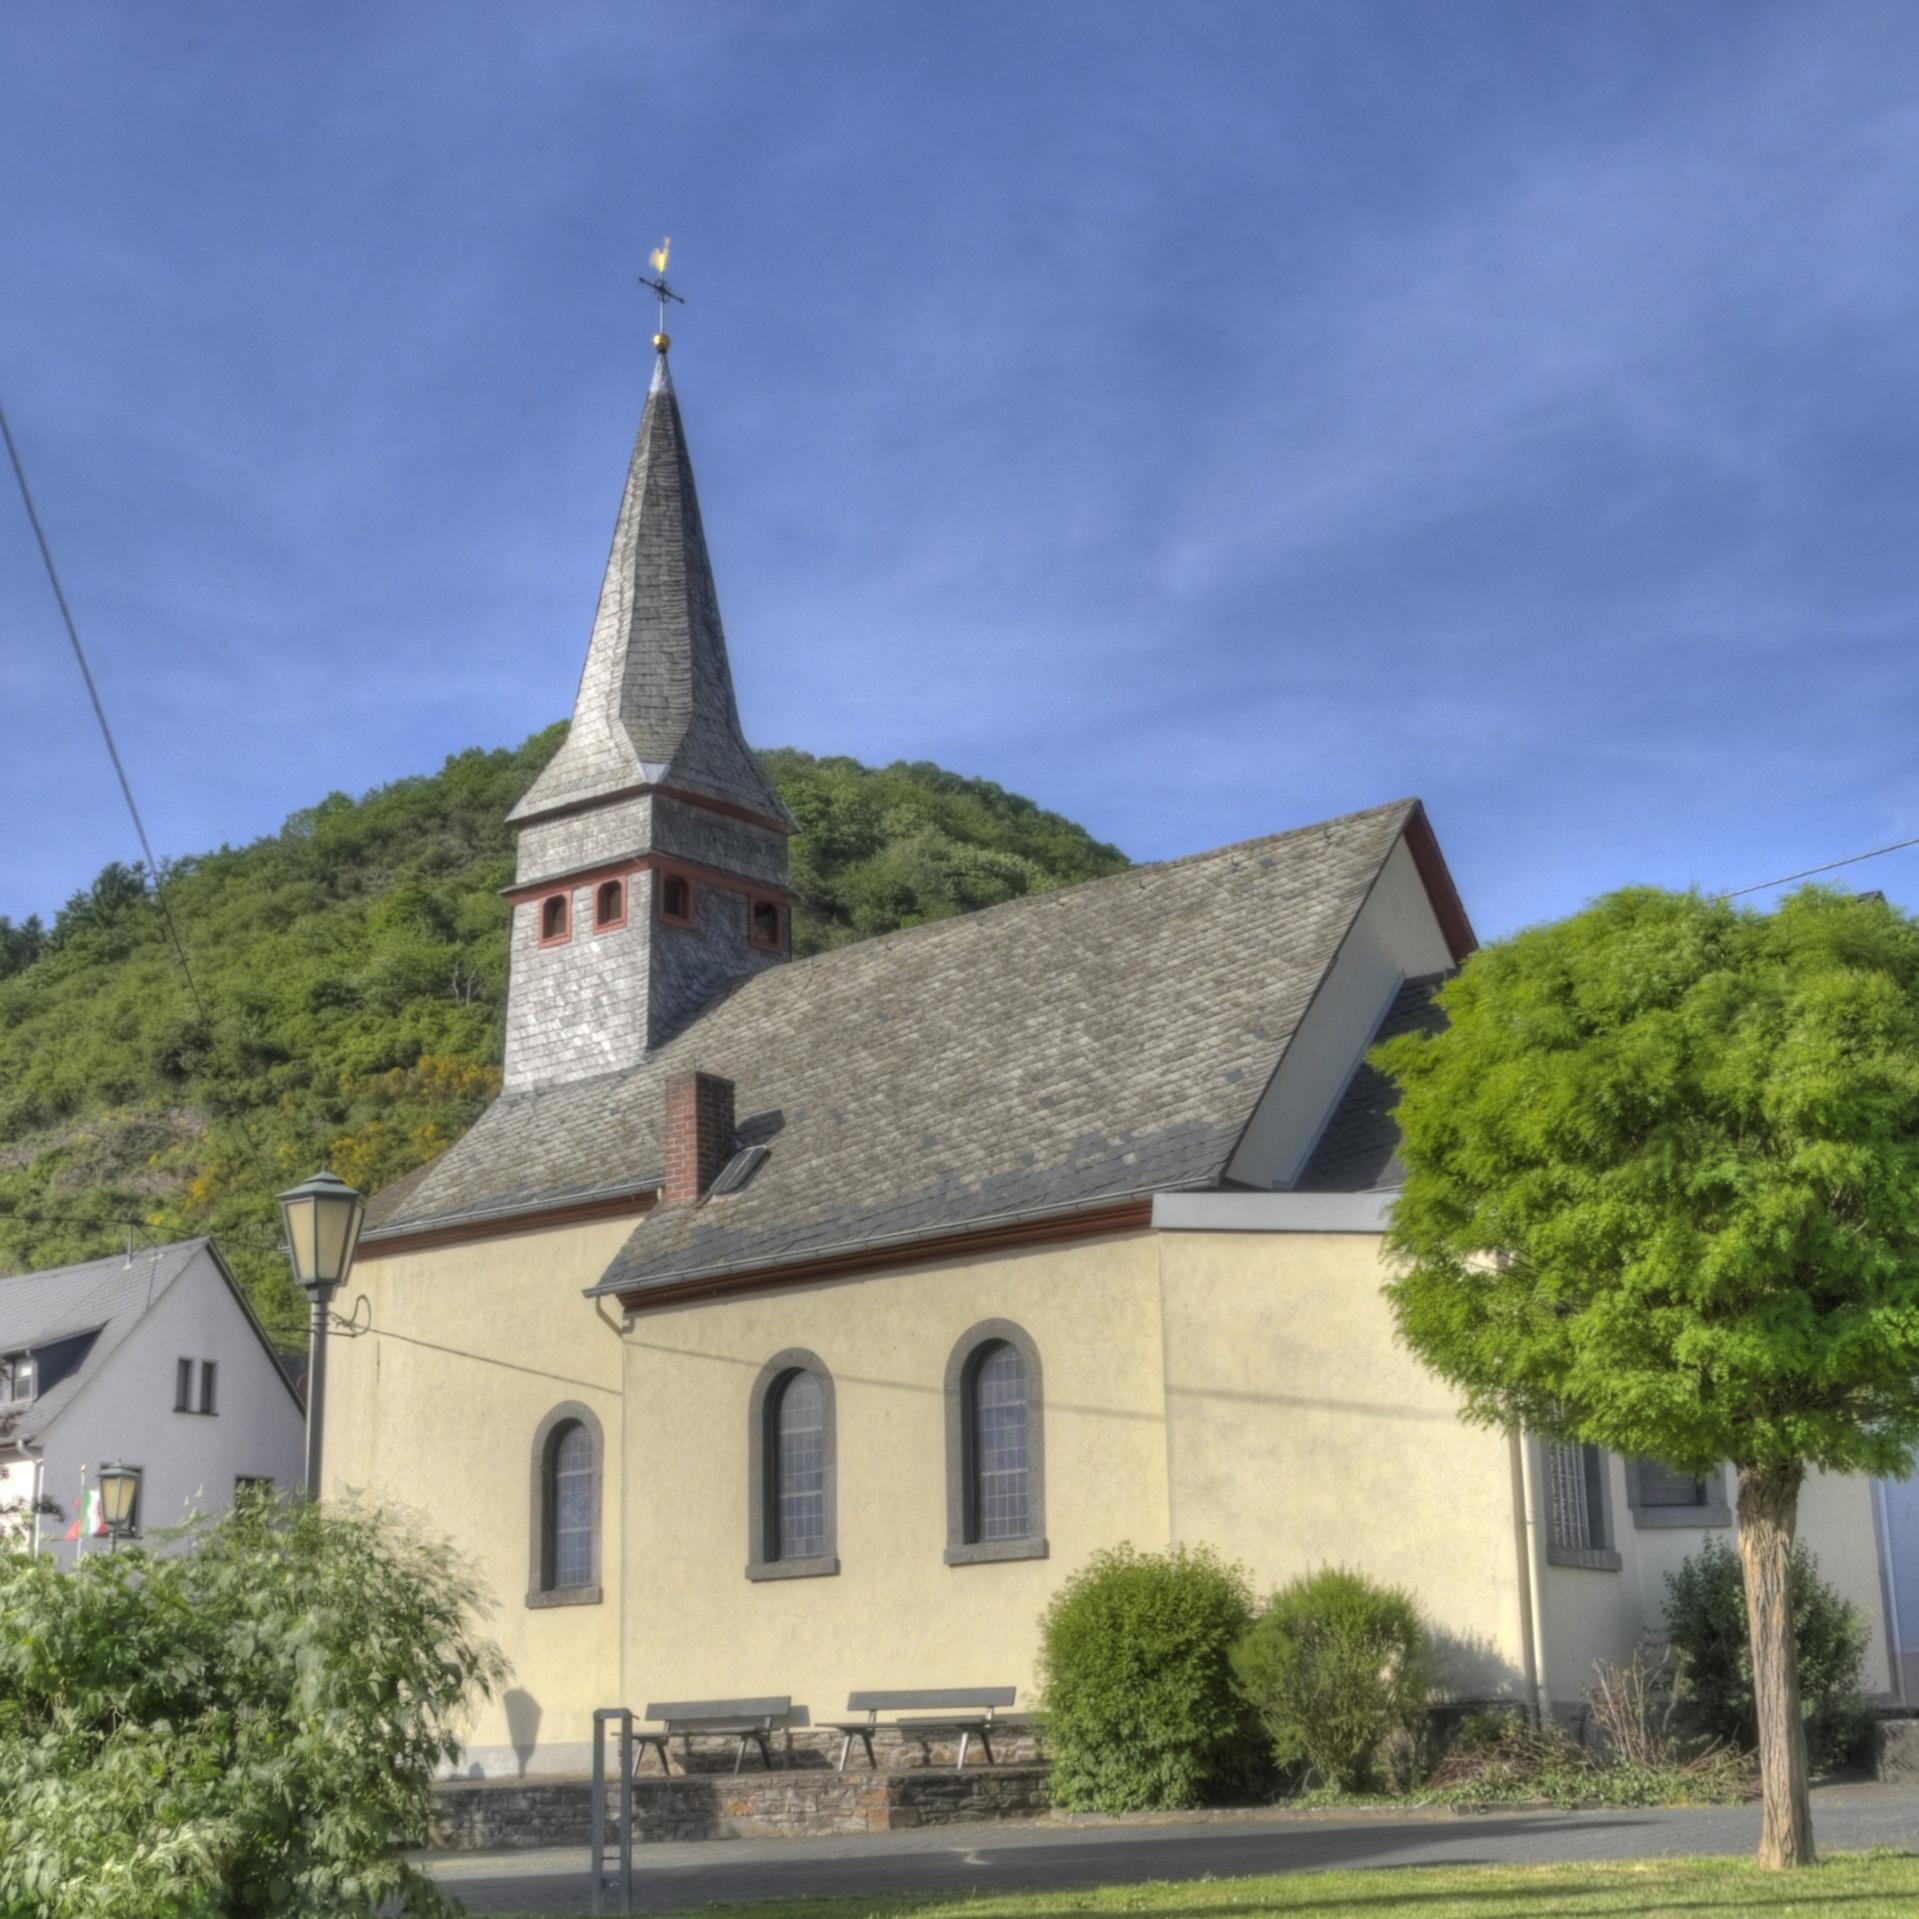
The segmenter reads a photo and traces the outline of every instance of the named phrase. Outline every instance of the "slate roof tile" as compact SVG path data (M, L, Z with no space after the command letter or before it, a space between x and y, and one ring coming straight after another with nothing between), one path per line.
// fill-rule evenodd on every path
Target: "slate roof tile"
M770 1157L740 1194L646 1214L605 1277L607 1289L638 1289L1030 1214L1061 1212L1149 1190L1216 1183L1293 1030L1417 803L1406 800L1293 831L1035 896L767 970L728 987L675 1037L631 1071L506 1094L442 1157L375 1198L366 1238L658 1186L666 1079L694 1067L734 1080L740 1138L770 1146Z

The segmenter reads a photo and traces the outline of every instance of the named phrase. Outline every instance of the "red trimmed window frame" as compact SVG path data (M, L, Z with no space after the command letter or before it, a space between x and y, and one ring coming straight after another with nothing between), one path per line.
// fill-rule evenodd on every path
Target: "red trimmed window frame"
M789 934L789 915L784 902L767 895L751 894L748 907L749 941L754 950L782 955L787 949ZM762 937L760 931L761 915L768 911L773 915L774 933L770 939Z
M695 924L695 883L691 874L674 868L662 867L657 871L656 894L656 910L662 924L690 930ZM683 913L675 913L668 908L669 893L675 884L684 887L685 908Z
M538 943L543 948L568 943L572 934L572 899L570 889L553 891L540 896L537 909ZM549 933L548 928L552 908L557 905L559 909L559 929Z
M628 879L624 876L615 876L596 882L593 891L593 929L596 934L622 929L626 926L628 917ZM615 900L615 912L603 915L603 906L610 890Z

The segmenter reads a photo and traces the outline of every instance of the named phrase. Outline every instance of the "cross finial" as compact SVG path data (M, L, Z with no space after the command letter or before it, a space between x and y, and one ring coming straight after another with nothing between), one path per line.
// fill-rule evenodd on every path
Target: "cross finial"
M670 337L666 331L667 302L684 303L683 297L672 289L666 277L671 242L669 237L663 239L659 246L651 251L649 259L657 278L640 277L640 283L656 293L659 306L659 329L653 341L657 353L664 356L670 347Z

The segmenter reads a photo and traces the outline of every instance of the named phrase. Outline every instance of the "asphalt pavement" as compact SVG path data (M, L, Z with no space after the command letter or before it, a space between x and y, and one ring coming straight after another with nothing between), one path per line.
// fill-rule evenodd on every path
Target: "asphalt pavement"
M635 1853L635 1910L656 1912L776 1898L903 1893L950 1896L1359 1867L1538 1864L1751 1853L1758 1841L1758 1809L1736 1808L1484 1813L1235 1813L1134 1821L1065 1819L923 1828L867 1835L767 1840L715 1840L641 1845ZM585 1914L591 1886L583 1847L510 1853L433 1855L434 1876L476 1913ZM1919 1787L1859 1783L1821 1788L1814 1797L1815 1832L1821 1850L1919 1849Z

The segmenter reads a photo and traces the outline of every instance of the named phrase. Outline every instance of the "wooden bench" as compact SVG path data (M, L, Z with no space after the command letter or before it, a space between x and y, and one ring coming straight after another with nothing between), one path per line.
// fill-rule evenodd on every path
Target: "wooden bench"
M747 1741L757 1743L766 1770L771 1770L769 1737L776 1723L787 1717L791 1706L789 1697L651 1703L645 1709L645 1719L658 1723L659 1730L635 1729L633 1771L637 1777L647 1747L657 1748L664 1772L671 1773L667 1742L676 1738L682 1742L683 1759L690 1760L693 1739L699 1738L727 1738L736 1741L735 1773L741 1772Z
M863 1713L865 1718L826 1723L826 1729L843 1734L837 1770L843 1772L855 1737L863 1743L870 1768L876 1765L873 1734L882 1728L878 1716L882 1712L906 1712L921 1716L887 1721L888 1727L904 1736L926 1738L938 1733L959 1735L958 1770L965 1767L970 1741L977 1736L989 1765L995 1763L989 1739L996 1709L1013 1705L1017 1694L1014 1687L852 1692L847 1700L848 1713Z

